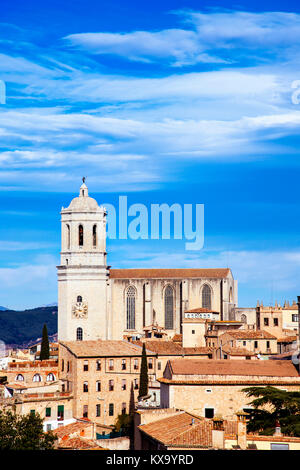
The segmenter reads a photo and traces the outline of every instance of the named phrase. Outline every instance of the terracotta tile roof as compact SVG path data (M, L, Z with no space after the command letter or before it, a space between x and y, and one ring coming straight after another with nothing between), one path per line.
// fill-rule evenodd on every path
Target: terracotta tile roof
M205 375L236 376L260 376L283 377L300 377L293 363L286 361L277 361L259 360L255 361L243 360L229 361L231 360L196 359L174 359L167 361L173 375L190 375L201 376Z
M256 355L255 353L245 348L229 347L227 345L223 347L222 348L223 352L224 352L227 354L234 356L252 356Z
M276 339L276 337L272 335L268 332L263 330L228 330L223 334L227 334L237 339Z
M293 342L297 340L297 336L295 334L294 336L290 335L292 336L287 336L279 338L277 338L277 342L284 343L288 343Z
M245 376L241 379L236 380L228 379L220 379L212 380L211 378L201 379L175 379L175 380L163 378L157 378L157 382L172 385L210 385L208 386L217 385L223 385L227 386L234 385L243 385L241 386L250 385L252 386L256 385L260 386L265 385L273 385L277 386L281 385L293 385L300 386L300 380L298 376L293 379L288 377L268 378L269 377L258 380L251 377L253 376Z
M66 436L70 436L70 435L79 433L83 430L92 426L92 423L87 421L88 422L84 422L76 421L76 422L63 426L57 428L57 429L53 430L53 434L54 432L60 440L61 439Z
M76 357L112 357L135 356L142 356L142 349L140 344L133 344L133 342L123 341L119 340L88 340L86 341L75 341L61 342L61 345L64 346L73 353Z
M150 353L153 352L159 355L175 355L182 356L183 354L187 355L206 354L211 353L212 349L204 347L192 348L184 348L179 344L172 341L154 340L146 340L142 342L140 341L135 341L132 343L142 346L143 343L145 343L146 350Z
M177 342L182 342L182 334L175 334L173 338L172 337L172 341Z
M207 447L212 445L211 442L211 432L209 432L209 426L211 426L210 422L203 424L205 422L204 418L199 418L185 412L180 412L179 414L157 420L157 421L147 424L139 426L139 429L144 433L167 446L181 446L183 443ZM193 419L194 424L191 423Z
M79 437L75 437L73 438L67 439L62 441L58 444L58 448L61 449L69 449L96 450L100 450L104 448L99 447L95 441L86 439Z
M182 279L191 278L216 278L220 279L225 278L231 273L230 269L226 268L227 269L221 268L223 269L110 269L110 278L115 279L147 279L151 278L162 279L168 278L173 279L178 278Z
M193 309L185 310L185 313L212 313L219 314L219 312L211 309L199 307Z

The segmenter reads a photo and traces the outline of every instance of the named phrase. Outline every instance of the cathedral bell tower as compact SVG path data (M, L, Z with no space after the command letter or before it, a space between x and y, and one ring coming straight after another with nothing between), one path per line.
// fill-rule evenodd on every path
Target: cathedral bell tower
M73 199L68 208L61 208L61 257L60 264L57 268L58 272L58 341L64 341L107 339L108 334L107 305L107 276L106 253L106 213L105 208L99 207L97 201L88 195L88 190L83 177L83 183L80 188L79 196Z

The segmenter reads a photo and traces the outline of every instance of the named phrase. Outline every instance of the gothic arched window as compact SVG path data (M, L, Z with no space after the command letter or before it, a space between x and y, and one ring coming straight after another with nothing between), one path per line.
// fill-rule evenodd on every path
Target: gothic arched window
M93 246L96 247L97 245L97 225L94 225L93 228Z
M165 296L164 300L165 308L165 328L168 329L173 329L173 325L174 321L173 322L174 316L174 292L172 287L171 286L167 286L165 290Z
M22 374L18 374L15 379L15 381L24 381L24 376Z
M55 381L56 379L54 374L53 373L49 373L46 378L47 383L48 382L51 381Z
M33 382L41 382L42 380L42 378L40 374L35 374L33 377Z
M81 225L79 225L78 232L78 242L79 246L83 246L83 226Z
M82 303L82 296L77 296L77 303Z
M83 340L83 331L81 327L78 327L76 331L76 340L79 341Z
M242 314L241 317L241 322L246 323L247 323L247 316L244 314Z
M127 290L126 297L126 315L127 313L126 320L126 328L129 329L135 329L135 309L136 291L134 287L130 286Z
M202 308L212 309L211 308L211 289L208 285L204 285L203 289L202 290Z

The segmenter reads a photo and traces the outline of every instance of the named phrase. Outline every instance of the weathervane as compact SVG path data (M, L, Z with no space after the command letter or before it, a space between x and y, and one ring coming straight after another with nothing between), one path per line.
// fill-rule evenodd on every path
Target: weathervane
M82 177L83 184L84 182L85 184L86 177Z

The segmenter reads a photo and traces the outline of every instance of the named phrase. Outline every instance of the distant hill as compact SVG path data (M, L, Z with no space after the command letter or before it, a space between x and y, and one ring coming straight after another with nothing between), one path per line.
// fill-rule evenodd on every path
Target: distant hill
M48 307L41 307L20 311L8 310L0 311L0 340L1 340L10 345L16 345L25 347L28 343L34 341L42 336L42 331L44 323L46 323L49 336L57 333L57 306L50 306Z
M0 306L0 311L5 311L8 309L6 307Z

